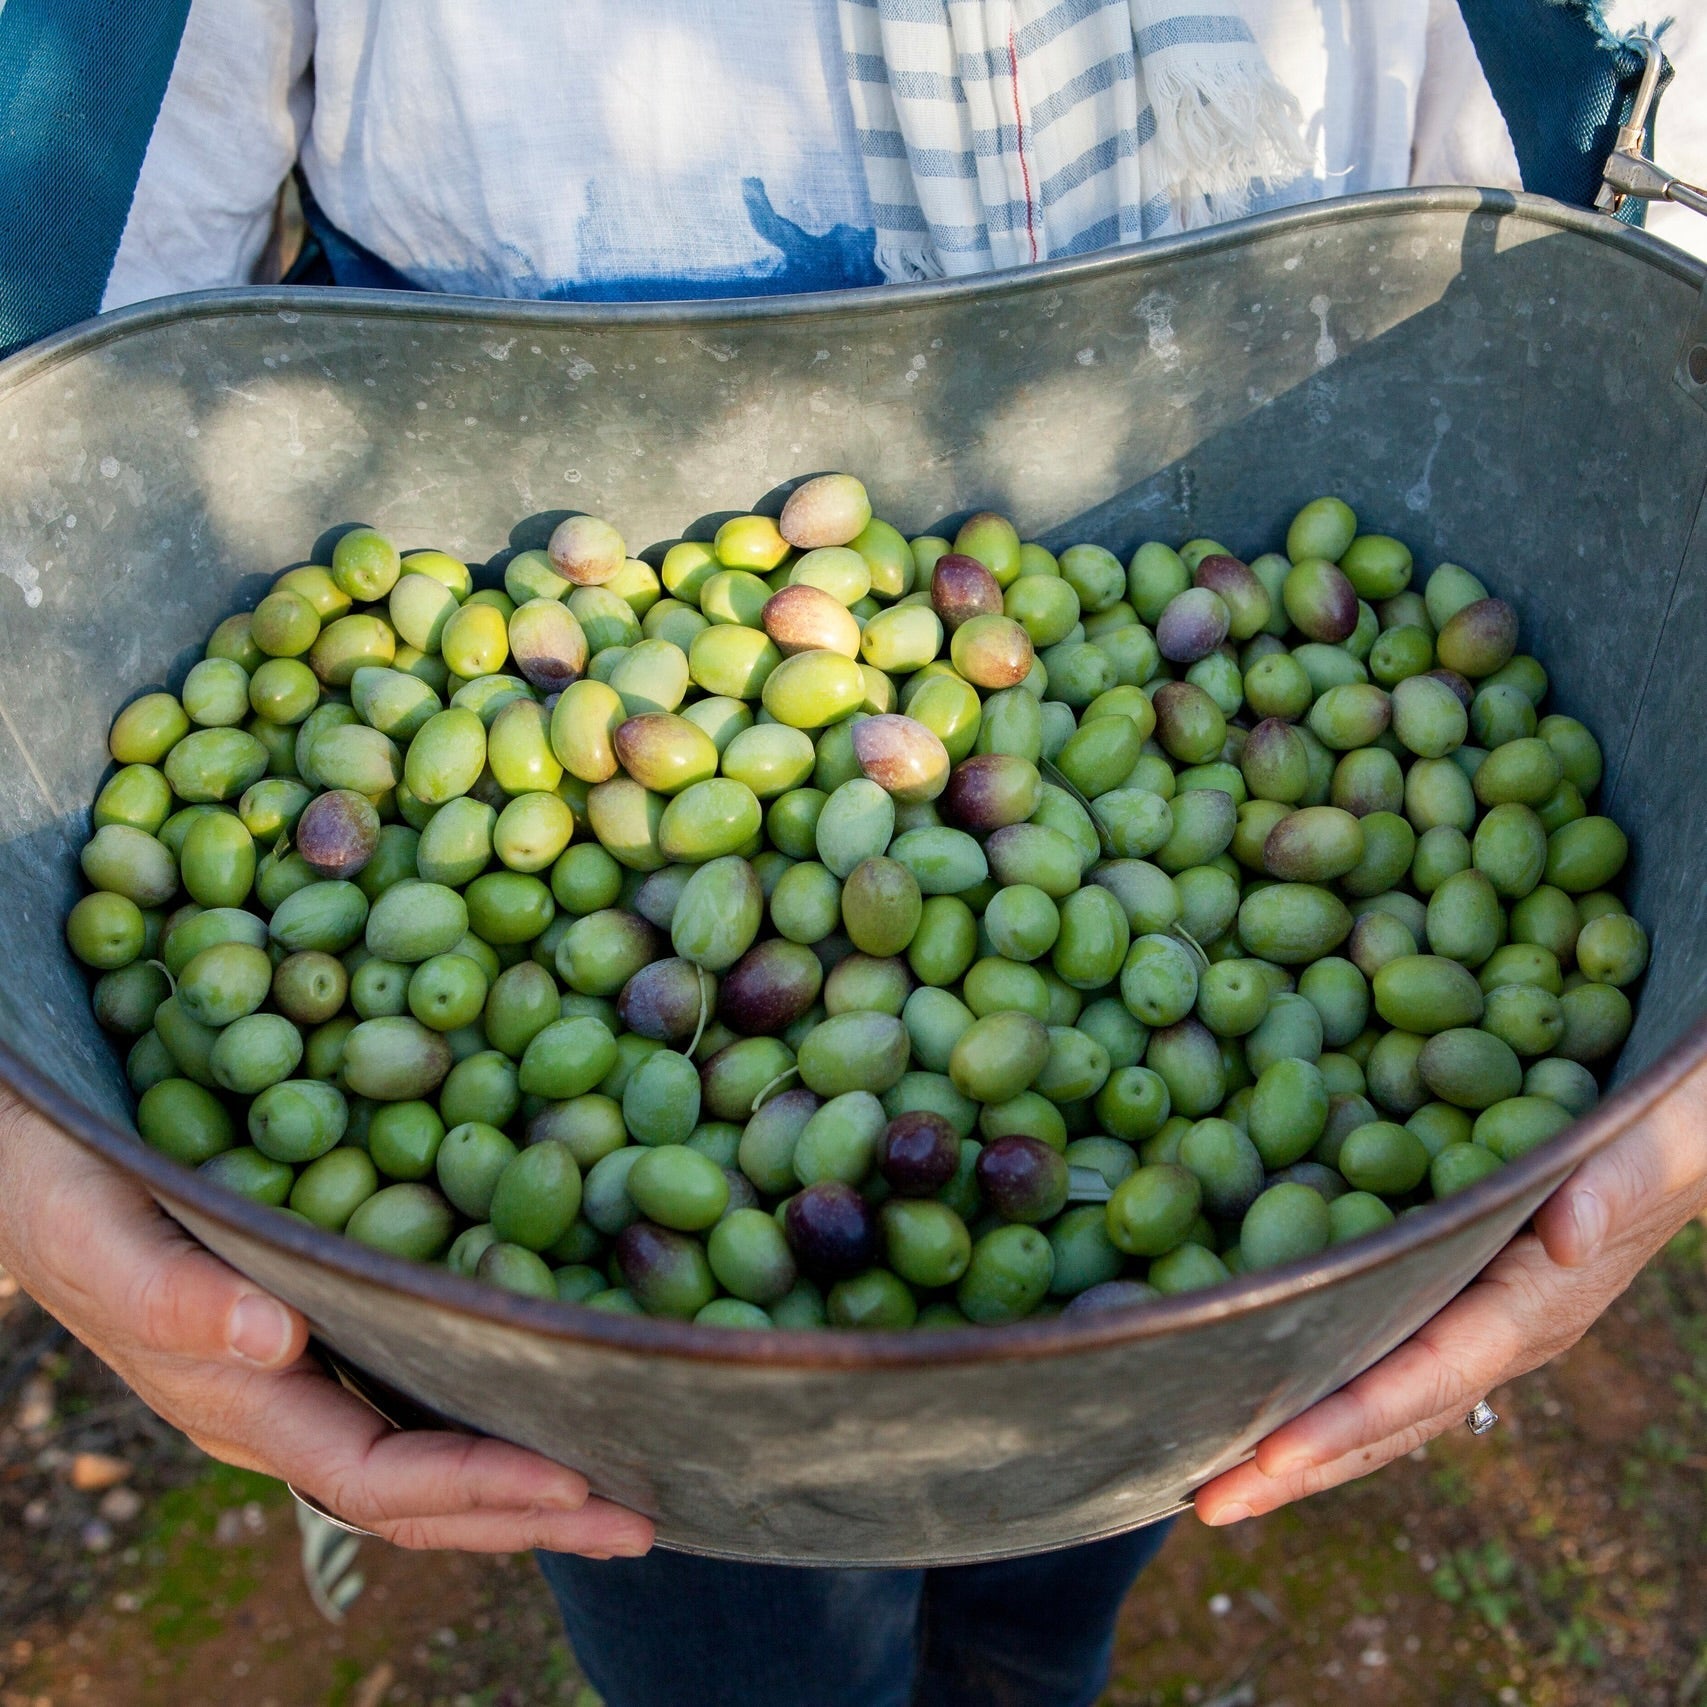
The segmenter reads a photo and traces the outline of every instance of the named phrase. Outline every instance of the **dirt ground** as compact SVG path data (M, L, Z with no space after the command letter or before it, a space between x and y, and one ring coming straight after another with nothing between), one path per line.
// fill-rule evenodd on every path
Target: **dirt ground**
M1707 1233L1691 1227L1581 1346L1550 1369L1494 1399L1506 1421L1481 1442L1460 1431L1378 1476L1226 1534L1185 1523L1124 1608L1117 1664L1103 1707L1459 1707L1707 1707ZM0 1274L0 1707L598 1707L561 1640L547 1595L527 1560L408 1555L366 1543L355 1562L364 1586L339 1626L317 1613L302 1582L294 1513L280 1485L212 1463L155 1421L79 1347L52 1344L52 1325Z

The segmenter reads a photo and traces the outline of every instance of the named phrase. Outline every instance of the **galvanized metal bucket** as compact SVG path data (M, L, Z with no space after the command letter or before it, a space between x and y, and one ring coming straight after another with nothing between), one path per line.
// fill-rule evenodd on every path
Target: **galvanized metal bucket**
M1583 1157L1645 1119L1702 1063L1706 812L1698 685L1707 643L1707 326L1701 265L1636 232L1534 200L1470 191L1414 191L1318 205L1124 253L956 284L701 306L566 307L389 295L236 290L141 306L64 335L0 368L0 1080L138 1180L214 1250L303 1310L337 1357L433 1411L580 1466L599 1492L655 1516L665 1544L732 1557L861 1564L963 1561L1064 1546L1150 1520L1414 1330L1467 1282ZM639 542L753 507L783 480L830 467L859 471L882 514L915 531L988 505L1050 545L1212 535L1248 554L1271 545L1302 500L1332 490L1432 563L1463 561L1517 605L1563 710L1588 718L1607 750L1606 799L1633 836L1630 902L1654 934L1654 961L1612 1097L1558 1140L1445 1205L1309 1263L1118 1317L954 1333L749 1335L602 1315L505 1294L354 1246L217 1191L134 1140L123 1078L60 937L111 716L142 685L179 681L202 637L335 524L360 519L475 560L542 541L562 508L603 512Z

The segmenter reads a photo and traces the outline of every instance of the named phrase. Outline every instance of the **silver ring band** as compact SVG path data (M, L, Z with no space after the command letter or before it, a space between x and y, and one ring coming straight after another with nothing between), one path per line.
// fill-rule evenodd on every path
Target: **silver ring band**
M1498 1415L1485 1400L1480 1400L1464 1420L1473 1435L1481 1436L1490 1431L1499 1421Z
M300 1505L330 1525L350 1535L363 1538L384 1539L375 1532L358 1526L336 1515L319 1502L287 1482L287 1490Z

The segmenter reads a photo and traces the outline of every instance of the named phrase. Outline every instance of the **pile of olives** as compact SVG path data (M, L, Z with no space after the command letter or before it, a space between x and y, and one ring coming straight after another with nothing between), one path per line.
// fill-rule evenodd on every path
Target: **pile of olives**
M777 517L744 514L646 564L605 521L577 514L479 591L465 563L357 528L216 631L177 693L147 692L120 712L68 932L102 1025L125 1040L143 1140L237 1192L368 1245L566 1303L737 1327L946 1325L1125 1307L1315 1255L1473 1184L1582 1115L1627 1031L1648 941L1614 894L1627 838L1592 806L1602 755L1580 721L1542 713L1547 673L1519 650L1515 612L1464 568L1443 563L1414 591L1410 550L1321 497L1294 518L1281 552L1242 562L1214 540L1142 544L1128 564L1088 543L1054 556L991 512L912 541L873 514L859 480L831 474L800 483Z

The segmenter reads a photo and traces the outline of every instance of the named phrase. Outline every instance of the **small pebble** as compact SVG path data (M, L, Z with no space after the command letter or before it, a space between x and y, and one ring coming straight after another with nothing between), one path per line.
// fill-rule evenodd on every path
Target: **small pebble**
M110 1525L101 1519L97 1518L88 1521L81 1526L79 1532L81 1543L86 1551L95 1553L106 1552L112 1546L113 1534Z
M51 1515L50 1503L44 1498L38 1498L26 1503L21 1514L25 1527L40 1528L46 1525Z
M79 1491L96 1492L112 1488L129 1476L132 1468L127 1461L108 1454L92 1452L79 1452L71 1458L68 1475L71 1485Z
M141 1511L143 1504L142 1497L129 1487L119 1486L109 1490L100 1501L97 1509L100 1516L112 1523L126 1523L134 1519Z
M1209 1612L1215 1617L1223 1617L1229 1614L1232 1609L1232 1600L1226 1593L1217 1593L1210 1598L1207 1604Z
M17 1427L26 1434L43 1430L53 1421L55 1410L53 1385L45 1377L37 1376L27 1381L23 1386L15 1416Z

